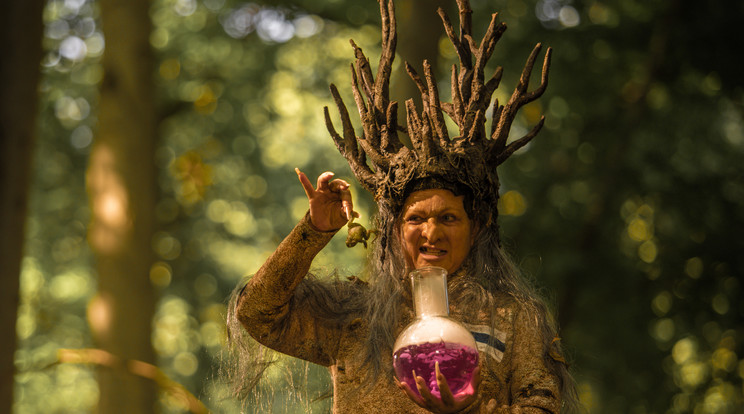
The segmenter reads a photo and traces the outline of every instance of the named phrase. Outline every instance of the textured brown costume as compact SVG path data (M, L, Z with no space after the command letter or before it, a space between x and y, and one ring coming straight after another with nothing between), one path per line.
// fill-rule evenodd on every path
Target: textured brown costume
M374 195L386 217L398 216L414 182L448 182L463 185L471 196L470 215L474 215L482 233L490 236L488 256L498 247L497 203L499 182L495 168L534 137L542 127L542 119L528 134L507 144L510 128L519 108L541 97L547 86L550 49L546 52L540 85L535 91L528 91L530 75L541 47L537 44L528 59L515 90L506 104L490 103L503 73L499 67L487 81L483 70L506 26L497 22L495 13L480 45L472 38L469 1L457 0L461 32L458 36L443 11L439 10L446 31L459 56L459 67L452 67L452 102L441 102L431 66L425 61L423 79L406 63L407 70L421 92L423 108L419 113L411 99L406 102L407 126L397 124L397 103L389 100L389 82L396 42L395 17L392 0L379 0L382 20L382 52L376 76L362 50L352 43L357 59L352 68L352 91L363 125L363 134L357 137L347 110L335 86L331 85L331 92L341 117L342 132L337 134L326 107L326 123L333 140L363 186ZM387 286L350 281L332 297L338 305L333 317L324 317L316 305L322 301L303 283L313 260L335 233L316 230L306 215L247 284L237 302L236 316L255 340L279 352L328 367L333 379L334 413L425 413L385 374L378 375L371 390L362 387L371 367L365 365L372 318L357 306L352 309L343 295L368 298L372 288ZM478 333L484 325L497 340L485 341L495 346L479 344L481 379L478 400L461 412L483 413L491 399L497 403L496 413L559 413L561 405L561 390L565 376L556 344L549 343L554 333L546 333L544 317L535 307L527 306L505 291L489 291L495 308L470 310L468 316L458 311L458 298L450 295L450 315ZM396 337L414 317L410 297L399 305L397 326L391 328ZM376 247L388 249L394 232L389 220L383 221ZM444 121L445 112L458 127L460 135L451 138ZM449 280L472 281L466 269L459 268ZM384 367L392 366L392 348L378 355ZM404 147L396 133L404 131L413 145ZM491 111L491 132L485 132L486 113ZM496 282L503 276L489 273L488 278ZM469 302L460 301L460 309Z
M349 314L343 321L318 319L308 301L300 302L293 299L294 291L307 273L314 257L329 241L335 232L319 232L311 226L306 215L248 283L238 302L237 316L249 333L259 342L277 351L328 367L333 379L335 413L423 413L427 411L419 407L397 388L392 379L380 377L370 393L360 392L359 386L366 373L361 361L362 349L367 337L366 324L361 315ZM505 349L501 361L494 365L481 363L483 381L480 387L481 401L497 400L500 405L520 406L523 413L558 413L560 409L560 382L546 364L547 355L541 339L529 318L511 298L503 297L498 309L484 310L498 313L496 329L506 334ZM414 316L412 309L407 307L401 313L403 319L395 331L397 336ZM392 364L392 351L380 356L386 364ZM455 304L451 306L451 315L457 319L457 308ZM480 412L480 407L476 404L468 412ZM481 352L481 360L492 358ZM483 315L483 324L487 323L488 315Z

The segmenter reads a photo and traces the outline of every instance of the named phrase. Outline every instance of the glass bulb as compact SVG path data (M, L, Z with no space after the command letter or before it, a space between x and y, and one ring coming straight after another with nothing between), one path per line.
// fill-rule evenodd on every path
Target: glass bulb
M479 357L474 339L471 333L460 324L449 317L446 280L447 272L442 268L430 266L417 269L410 273L416 319L403 330L394 343L393 363L396 376L400 382L407 384L414 393L419 394L414 377L422 377L432 395L441 399L441 395L436 378L436 365L444 376L453 395L458 400L473 394L472 380L473 372L478 366Z

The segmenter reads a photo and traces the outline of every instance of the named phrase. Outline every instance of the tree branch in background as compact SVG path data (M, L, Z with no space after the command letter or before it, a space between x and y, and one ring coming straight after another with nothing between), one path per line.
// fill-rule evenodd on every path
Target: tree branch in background
M208 414L209 412L205 405L182 385L172 380L158 367L149 363L137 360L126 360L101 349L87 348L89 349L58 349L58 363L85 364L96 365L126 372L130 374L153 380L162 390L172 395L183 407L196 414Z

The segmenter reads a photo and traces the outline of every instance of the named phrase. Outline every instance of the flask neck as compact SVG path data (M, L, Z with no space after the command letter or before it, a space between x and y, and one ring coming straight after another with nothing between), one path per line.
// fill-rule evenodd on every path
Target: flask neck
M448 306L447 285L447 273L445 269L432 266L417 269L410 273L412 288L414 306L417 318L432 316L448 316L449 310Z

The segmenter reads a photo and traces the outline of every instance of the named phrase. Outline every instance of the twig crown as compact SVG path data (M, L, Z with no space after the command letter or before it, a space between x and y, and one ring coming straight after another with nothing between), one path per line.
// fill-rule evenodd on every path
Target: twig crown
M486 114L502 76L503 69L499 66L486 82L484 71L496 44L506 30L505 22L498 23L495 12L480 43L472 38L471 10L468 0L458 0L460 31L458 36L443 9L438 10L448 37L454 46L459 59L459 65L453 65L451 71L451 102L441 102L436 81L428 61L423 61L424 79L406 62L406 70L420 90L423 106L419 113L412 98L406 101L406 127L399 125L397 117L398 103L389 99L389 86L397 39L395 12L392 0L378 0L382 19L382 51L376 76L361 48L351 41L357 59L351 66L353 96L362 122L362 136L356 135L346 107L335 85L331 84L330 89L341 118L343 137L335 130L328 109L324 108L326 125L339 151L347 160L359 182L379 200L384 198L397 212L404 201L411 184L419 179L432 178L465 185L472 191L475 202L486 226L496 226L499 181L496 168L517 150L534 138L543 126L545 116L524 136L507 144L510 129L519 109L540 97L547 87L552 48L547 49L543 62L541 83L535 90L529 91L529 79L542 46L537 43L528 59L509 101L504 106L494 99L490 133L486 134ZM450 137L444 119L445 112L459 128L459 136ZM398 137L398 131L407 133L412 143L411 149L404 145Z

